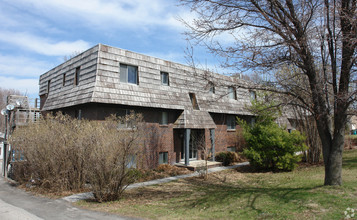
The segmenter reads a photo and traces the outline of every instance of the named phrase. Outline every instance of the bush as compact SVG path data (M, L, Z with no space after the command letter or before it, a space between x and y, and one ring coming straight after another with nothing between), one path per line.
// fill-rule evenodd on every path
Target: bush
M294 130L291 134L279 127L275 124L268 126L262 126L258 125L254 126L251 130L247 131L246 135L246 139L248 143L248 148L243 151L244 154L250 162L252 166L258 169L271 170L278 171L276 170L289 171L293 170L296 166L297 162L301 160L301 156L296 154L297 152L305 150L306 148L304 144L304 137L298 132Z
M138 176L133 167L135 163L135 159L139 157L141 138L143 132L140 125L141 116L133 114L122 118L111 117L101 122L75 119L59 114L55 116L50 116L26 127L18 127L14 132L11 139L11 143L15 151L22 152L24 159L21 163L17 163L14 172L15 179L21 183L28 183L29 181L40 187L53 191L79 190L83 188L85 183L90 182L95 197L99 202L118 199L128 184L133 183Z
M306 146L304 142L306 138L297 131L289 133L275 123L276 116L278 112L274 110L274 104L268 105L264 102L256 101L252 103L252 108L258 116L257 116L255 125L249 125L245 122L241 120L238 120L239 124L243 127L243 134L248 146L243 152L245 157L249 160L252 166L257 169L272 170L276 171L280 170L285 171L291 171L296 167L297 162L301 160L301 156L296 153L306 150Z
M156 172L165 174L169 176L175 176L185 174L189 173L188 172L186 168L181 168L173 165L167 164L160 164L155 170Z
M14 132L10 141L15 151L23 153L24 160L19 163L15 163L14 172L14 178L21 183L30 181L29 180L40 187L46 188L53 191L70 190L78 190L82 188L85 183L86 176L85 167L93 145L89 143L90 140L86 134L95 134L93 124L86 121L80 122L67 116L58 115L56 116L50 116L46 119L42 119L39 123L31 124L26 127L18 127ZM98 138L94 138L93 143Z
M141 117L133 114L119 120L114 117L106 120L103 124L104 126L98 132L105 136L92 152L89 162L92 166L88 168L88 179L91 185L95 199L99 202L116 200L120 198L123 192L129 184L134 183L141 175L139 171L134 168L140 151L140 144L142 136L141 128L139 124ZM118 130L118 125L130 125L123 129Z
M224 151L225 152L221 152L217 153L215 157L216 161L224 163L223 164L223 166L228 166L236 162L239 162L239 157L237 153L236 152Z

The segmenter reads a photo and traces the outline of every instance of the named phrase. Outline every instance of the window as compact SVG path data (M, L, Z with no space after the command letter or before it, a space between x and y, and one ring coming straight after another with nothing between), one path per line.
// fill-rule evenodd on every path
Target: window
M136 168L136 155L128 155L127 162L128 160L127 167L128 168Z
M75 71L74 84L75 85L77 86L79 84L80 74L80 67L77 67Z
M256 121L257 120L253 117L252 116L251 120L250 124L251 122L251 126L254 126Z
M161 72L161 84L164 85L169 86L169 74L166 72Z
M136 113L132 110L128 109L119 109L116 114L116 117L120 117L121 118L120 122L119 120L118 129L136 129L136 123L135 119L132 118L134 117L130 117L131 114L135 114Z
M215 87L213 83L209 83L209 91L211 94L215 94Z
M190 98L193 108L193 109L198 110L199 110L199 108L198 103L196 98L195 93L189 93Z
M51 80L48 80L47 85L47 93L51 92L50 91L50 88Z
M236 100L237 99L236 94L236 89L233 87L228 87L228 97L229 99L233 99Z
M227 130L235 130L236 128L236 119L234 115L227 115Z
M236 152L236 147L232 146L228 147L227 146L227 151L232 152Z
M130 115L130 110L128 109L118 109L118 111L116 113L116 117L124 117L128 115Z
M168 112L161 112L161 117L160 124L163 125L168 125Z
M76 111L75 109L75 118L79 120L83 119L82 118L82 113L81 109L77 109Z
M64 73L63 76L62 86L65 86L66 77L66 73Z
M254 91L250 91L250 96L251 100L256 100L256 92Z
M124 64L120 64L120 82L135 84L138 84L138 67Z
M159 164L167 164L168 162L168 152L159 152Z

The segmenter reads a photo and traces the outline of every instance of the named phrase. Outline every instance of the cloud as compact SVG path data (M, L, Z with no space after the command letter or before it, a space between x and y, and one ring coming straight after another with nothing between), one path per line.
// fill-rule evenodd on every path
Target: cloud
M0 76L0 83L1 81L0 87L10 89L14 89L19 90L22 94L33 97L37 97L39 92L38 79L25 79L10 77L6 77Z
M24 32L20 32L0 31L0 41L9 44L15 45L21 48L36 52L36 53L45 55L54 56L63 56L71 54L75 51L82 51L87 49L91 46L88 42L81 40L77 40L72 42L68 41L62 41L56 42L51 39L37 36Z
M68 21L72 21L74 25L79 25L94 26L101 29L115 28L116 29L124 27L137 29L138 27L143 28L150 26L162 25L174 29L182 29L183 25L175 18L180 14L184 17L190 16L183 7L176 7L177 2L172 0L75 0L53 0L49 1L37 0L4 0L9 4L28 9L31 13L46 17L56 22L68 23Z
M20 77L25 77L29 78L33 77L37 77L41 74L45 72L49 69L53 67L53 65L44 61L40 61L37 59L33 59L28 57L18 56L8 55L4 55L0 54L0 75L6 76L17 77L22 76Z

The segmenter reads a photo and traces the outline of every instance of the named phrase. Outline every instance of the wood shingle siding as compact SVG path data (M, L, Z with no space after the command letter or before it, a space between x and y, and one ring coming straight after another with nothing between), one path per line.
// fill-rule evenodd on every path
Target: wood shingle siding
M215 127L214 123L208 113L220 113L240 115L251 115L245 107L250 104L250 94L248 89L235 88L237 100L232 100L227 97L228 86L232 86L238 81L246 83L239 79L217 74L210 74L209 77L215 86L215 95L209 92L208 80L204 79L207 75L204 71L180 64L100 44L71 59L40 76L40 95L47 95L47 99L41 109L49 111L86 103L94 103L117 104L131 106L147 107L164 109L183 110L186 116L186 126L195 127L197 123L204 127ZM138 67L138 84L120 82L120 64ZM194 110L188 93L194 93L200 110ZM161 72L169 73L169 86L161 84ZM73 84L76 67L80 67L80 77L78 86ZM50 92L47 94L47 83L51 79ZM63 86L63 76L66 72L65 86ZM178 121L176 126L182 126Z

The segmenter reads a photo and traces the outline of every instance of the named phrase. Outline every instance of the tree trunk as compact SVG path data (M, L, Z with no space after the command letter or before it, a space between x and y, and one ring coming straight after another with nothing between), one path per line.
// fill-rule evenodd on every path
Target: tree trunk
M336 143L331 147L333 148L328 157L327 161L324 160L325 168L325 176L324 185L342 185L342 156L341 143ZM342 142L342 149L343 147L343 140Z

